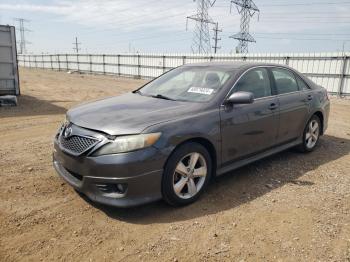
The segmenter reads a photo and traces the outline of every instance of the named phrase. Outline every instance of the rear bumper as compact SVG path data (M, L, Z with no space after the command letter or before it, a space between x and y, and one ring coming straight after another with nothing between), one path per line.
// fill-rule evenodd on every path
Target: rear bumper
M61 151L57 145L55 145L55 150L53 154L53 165L57 173L70 185L93 201L99 203L119 207L129 207L143 204L161 199L161 181L165 159L159 153L157 149L151 148L135 152L117 155L94 157L73 157ZM126 190L122 192L115 191L117 184L126 185Z

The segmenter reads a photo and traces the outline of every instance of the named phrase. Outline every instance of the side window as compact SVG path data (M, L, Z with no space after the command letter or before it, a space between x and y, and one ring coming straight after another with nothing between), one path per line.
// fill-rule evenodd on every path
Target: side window
M297 82L300 90L308 90L310 89L308 85L298 76L296 76Z
M259 98L269 96L271 96L271 89L267 69L263 68L257 68L251 70L244 74L234 87L234 92L240 91L244 91L253 93L254 94L254 98Z
M271 70L274 77L278 94L282 94L287 93L298 91L298 85L295 78L293 73L286 69L276 68L275 68Z

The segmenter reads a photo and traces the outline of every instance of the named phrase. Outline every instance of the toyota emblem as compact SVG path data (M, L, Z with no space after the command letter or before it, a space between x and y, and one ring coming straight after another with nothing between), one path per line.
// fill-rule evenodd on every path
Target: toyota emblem
M72 127L66 127L65 131L64 132L64 137L67 138L71 136L72 132Z

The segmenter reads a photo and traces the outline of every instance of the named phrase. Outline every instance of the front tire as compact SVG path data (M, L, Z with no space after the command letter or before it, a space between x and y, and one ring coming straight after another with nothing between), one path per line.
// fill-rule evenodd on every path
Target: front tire
M303 143L299 146L299 150L303 152L309 152L313 151L316 147L318 143L321 132L321 122L318 116L314 114L308 122L304 130L303 137Z
M162 182L162 191L163 199L169 204L175 206L183 206L192 203L197 200L206 187L212 174L212 160L207 149L200 144L192 142L183 145L176 149L173 154L169 158L165 167Z

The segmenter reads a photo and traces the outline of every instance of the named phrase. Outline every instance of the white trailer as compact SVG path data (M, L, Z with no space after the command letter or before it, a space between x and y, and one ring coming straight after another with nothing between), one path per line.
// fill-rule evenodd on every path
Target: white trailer
M0 25L0 100L11 99L11 96L16 96L20 95L19 81L18 68L17 56L15 27L7 25ZM0 103L1 106L1 100Z

